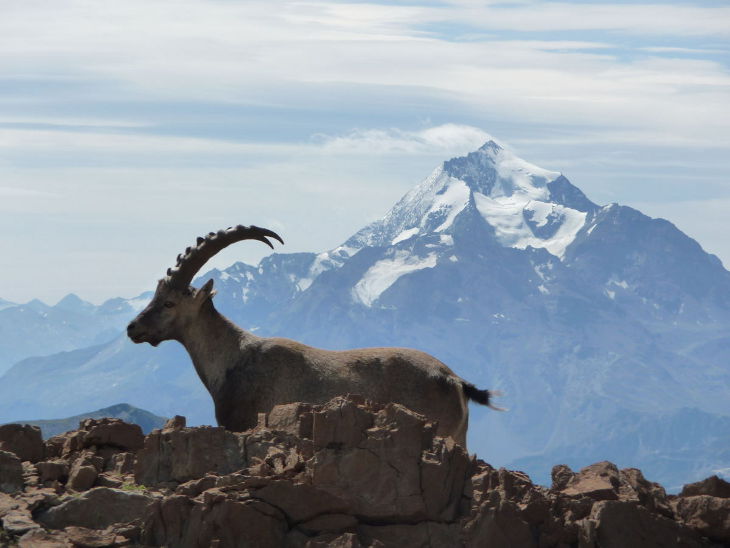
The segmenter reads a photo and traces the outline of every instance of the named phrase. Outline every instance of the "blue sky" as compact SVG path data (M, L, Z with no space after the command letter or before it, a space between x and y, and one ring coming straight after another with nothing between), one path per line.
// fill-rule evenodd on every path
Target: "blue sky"
M35 297L53 303L70 291L95 302L118 295L131 297L149 288L194 236L236 223L258 224L278 230L288 243L283 251L320 251L334 247L367 222L377 218L444 159L476 149L490 134L536 165L562 172L597 203L619 202L671 220L729 266L730 152L730 6L722 2L663 3L603 2L307 2L164 0L20 2L0 0L0 229L0 297L20 303ZM266 249L241 244L222 253L212 266L224 266L236 260L257 261Z

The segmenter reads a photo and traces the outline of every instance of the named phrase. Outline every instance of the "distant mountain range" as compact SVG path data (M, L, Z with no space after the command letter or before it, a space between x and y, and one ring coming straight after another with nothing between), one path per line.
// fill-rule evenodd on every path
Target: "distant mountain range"
M108 417L121 419L129 423L138 424L145 434L156 428L162 428L167 420L165 417L160 417L142 409L137 408L125 403L121 403L91 412L60 419L38 420L24 420L16 421L25 424L30 424L39 427L44 439L70 431L78 428L80 421L91 418L101 418Z
M563 175L536 167L491 141L470 154L444 162L426 180L408 193L381 219L357 232L339 247L323 253L272 254L253 267L239 262L224 270L211 270L194 283L213 277L217 288L216 306L231 319L259 334L285 336L327 348L394 345L415 347L434 354L477 386L505 390L508 414L472 408L469 447L492 464L522 467L539 481L549 481L545 463L565 462L575 468L602 459L642 468L650 479L672 486L730 469L730 456L718 440L726 439L730 417L730 275L720 261L665 219L653 219L628 206L594 204ZM0 419L75 413L91 399L97 407L122 399L161 415L186 414L192 423L213 422L212 406L183 349L176 343L165 343L158 348L132 345L118 329L135 314L131 301L115 300L109 317L93 308L80 312L89 346L66 353L20 361L0 379ZM28 349L14 349L11 336L4 335L16 356L32 356ZM16 313L19 330L26 329L15 308L0 309L0 314ZM99 341L113 332L120 335L109 342Z

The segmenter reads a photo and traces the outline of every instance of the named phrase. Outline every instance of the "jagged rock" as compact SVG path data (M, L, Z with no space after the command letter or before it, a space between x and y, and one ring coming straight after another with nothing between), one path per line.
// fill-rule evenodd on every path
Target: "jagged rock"
M132 451L142 448L144 443L144 435L140 426L136 424L131 424L115 418L104 418L100 419L87 419L80 422L80 430L85 430L86 432L83 438L83 447L100 446L110 446L118 448L125 451Z
M0 425L0 450L15 453L21 461L28 461L35 463L44 458L45 448L40 429L36 426L15 424Z
M143 518L146 514L147 510L156 499L147 493L127 491L102 487L97 487L83 493L79 496L70 498L38 515L37 519L44 526L53 529L60 529L70 526L78 526L93 529L103 529L115 523L126 523Z
M311 439L313 436L313 421L312 406L308 404L298 402L296 403L287 404L277 406L270 412L266 418L265 426L272 430L285 432L301 438Z
M730 483L722 479L715 475L713 475L699 482L684 485L684 486L680 494L681 497L686 497L700 495L708 495L713 497L726 498L730 498Z
M567 487L569 482L575 477L575 474L568 465L560 464L554 466L551 471L552 485L552 490L561 491Z
M164 425L162 429L163 432L167 432L171 431L180 430L186 427L186 419L184 416L176 415L175 416L167 420Z
M111 530L100 531L81 527L70 526L64 530L65 534L75 547L82 548L104 548L122 545L126 540Z
M84 491L90 489L94 484L98 476L98 472L94 466L86 465L82 465L78 466L74 465L71 470L67 484L68 488L75 491Z
M662 486L656 483L647 481L640 470L633 468L623 469L619 472L620 483L619 496L621 500L635 500L648 510L659 514L669 518L673 518L673 513L667 497L666 492Z
M59 460L52 461L45 461L37 462L35 465L39 475L39 480L41 484L54 481L65 482L67 481L69 473L69 467L66 461Z
M466 546L589 548L676 546L713 547L730 544L730 498L711 496L725 493L723 480L709 478L684 490L694 496L668 497L662 487L645 479L639 469L618 470L612 463L600 462L575 473L564 465L554 467L552 489L536 486L524 472L499 469L469 457L453 440L434 436L434 426L424 417L399 405L375 405L357 396L338 397L323 405L289 404L275 408L251 431L235 433L212 427L186 428L182 418L147 436L141 449L123 449L118 433L127 431L116 421L93 421L46 444L46 461L22 463L13 453L0 452L16 475L12 494L0 494L0 540L29 547L72 546L268 546L307 547Z
M12 493L23 488L24 484L23 475L23 468L21 460L13 453L6 451L0 451L0 492L8 493Z
M176 546L282 546L288 529L287 523L282 513L275 508L265 503L254 499L234 500L222 493L207 491L207 496L192 500L185 496L175 495L168 497L154 507L151 517L145 526L142 541L146 544L157 546L167 545Z
M37 527L23 535L18 541L18 548L68 548L73 546L68 540L67 536L60 532L49 532Z
M567 483L566 487L561 490L564 494L572 496L586 496L596 500L616 500L620 497L618 492L620 484L619 472L616 466L612 463L604 461L585 467L571 479Z
M174 482L183 483L203 476L209 473L227 474L245 467L246 463L242 453L242 435L230 432L221 427L200 427L166 431L154 430L145 438L143 448L138 452L134 474L137 482L146 485L155 485L165 482Z
M3 529L8 533L15 536L22 535L31 530L41 528L38 524L34 522L32 517L29 511L24 509L22 510L12 510L0 519Z
M580 540L582 546L590 546L598 548L624 548L628 547L659 548L678 546L685 548L696 548L711 546L698 533L670 519L654 514L635 502L605 500L594 503L589 520L583 520Z
M680 520L712 540L730 545L730 499L715 497L707 495L698 495L686 497L681 496L675 500L673 505L676 513Z

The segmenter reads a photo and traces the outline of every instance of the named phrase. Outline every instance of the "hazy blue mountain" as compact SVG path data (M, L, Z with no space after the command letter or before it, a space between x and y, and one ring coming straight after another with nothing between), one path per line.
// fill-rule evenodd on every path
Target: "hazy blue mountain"
M666 220L652 219L627 206L594 204L562 175L533 166L491 141L473 153L444 162L425 181L410 191L381 219L362 229L334 250L318 254L273 254L255 267L240 263L202 275L196 283L211 277L217 282L216 307L242 326L260 334L285 336L327 348L385 345L417 347L435 355L477 386L504 390L508 414L472 407L469 448L493 464L521 467L539 481L548 482L549 467L562 461L578 467L603 458L643 469L649 478L672 486L730 469L730 456L723 448L730 416L730 370L726 358L730 345L730 274L719 261ZM19 363L0 380L0 418L18 408L67 413L86 394L108 403L124 400L162 415L185 414L203 422L212 416L210 403L180 345L167 342L159 348L132 345L122 338L98 348ZM61 386L62 404L46 399Z
M38 420L18 420L17 423L34 425L39 427L44 439L78 428L81 421L90 418L98 419L108 417L121 419L129 423L138 424L145 434L156 428L161 428L168 418L158 416L125 403L121 403L98 410L60 419Z
M34 356L44 356L106 342L117 336L121 330L137 312L149 296L144 295L135 299L127 300L119 298L112 299L99 306L83 301L74 294L69 294L54 306L50 306L36 299L26 304L15 304L0 300L0 375L20 360Z

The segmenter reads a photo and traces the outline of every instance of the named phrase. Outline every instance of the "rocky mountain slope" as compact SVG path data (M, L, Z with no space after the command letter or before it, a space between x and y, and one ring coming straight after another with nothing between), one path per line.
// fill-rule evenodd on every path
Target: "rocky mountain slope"
M215 306L237 323L260 334L286 336L329 349L387 345L415 347L434 354L462 376L481 387L504 390L509 413L499 414L472 407L469 446L485 459L526 469L539 482L550 482L547 462L564 462L577 468L599 459L610 459L623 466L641 467L674 490L686 481L730 470L730 457L724 444L730 418L730 371L726 358L730 343L730 274L719 261L666 220L652 219L627 206L594 204L563 175L534 166L491 141L473 153L444 162L426 180L403 197L383 218L359 231L340 246L326 253L272 254L255 267L239 263L201 276L195 284L214 277L218 293ZM122 399L161 415L185 414L196 424L213 422L211 403L178 343L165 343L156 349L131 345L122 335L112 342L66 354L22 361L0 379L0 420L44 416L78 414L81 398L92 396L99 407Z
M0 427L0 492L0 542L17 542L20 548L46 546L234 546L460 547L495 546L534 547L718 547L730 542L730 484L715 477L684 488L681 496L668 496L660 485L647 480L638 469L620 469L608 462L600 462L575 473L565 465L553 467L551 489L534 485L525 473L496 468L473 458L449 439L435 438L433 424L398 404L374 405L355 397L339 397L322 406L294 403L274 408L254 430L235 434L220 428L186 428L183 417L176 417L144 438L139 427L114 419L83 420L79 430L42 442L38 429L16 425Z

